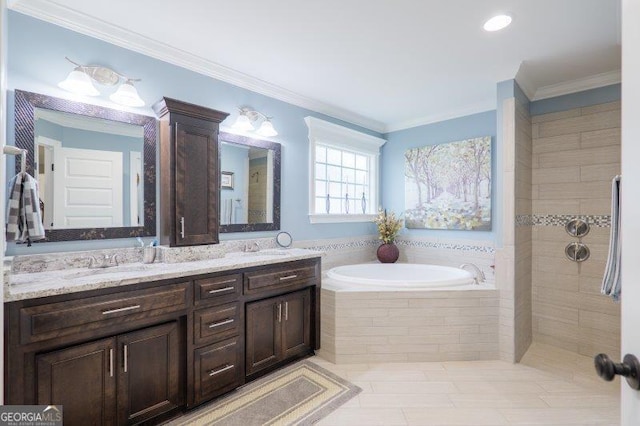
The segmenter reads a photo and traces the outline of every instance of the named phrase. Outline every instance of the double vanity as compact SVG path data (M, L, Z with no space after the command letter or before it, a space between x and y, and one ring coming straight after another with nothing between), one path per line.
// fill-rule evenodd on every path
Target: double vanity
M65 424L103 424L156 423L232 390L293 360L312 354L319 347L320 253L301 249L273 249L251 253L235 252L221 258L178 263L128 264L101 269L72 269L13 275L5 291L5 308L7 337L5 394L7 404L63 404Z
M320 252L299 249L276 249L273 239L250 245L244 240L219 242L220 232L276 231L280 229L280 144L219 132L219 125L226 113L164 97L153 107L159 119L15 90L16 146L26 151L26 169L43 187L40 202L47 241L55 242L140 237L158 238L161 247L130 248L15 257L4 280L5 304L5 403L15 405L62 405L65 425L94 425L157 424L226 393L258 377L314 352L320 345ZM143 250L157 250L156 262L143 265ZM159 173L159 197L156 197L156 167ZM87 269L88 265L109 267Z

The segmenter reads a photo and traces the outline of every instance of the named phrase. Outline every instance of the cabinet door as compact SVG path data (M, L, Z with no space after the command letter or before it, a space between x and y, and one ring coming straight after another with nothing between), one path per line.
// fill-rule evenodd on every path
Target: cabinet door
M128 424L137 423L151 418L181 405L183 401L180 380L181 376L180 345L177 322L173 322L159 326L151 327L134 332L118 336L118 346L120 357L118 368L118 415L120 424Z
M280 298L274 298L246 304L246 374L249 375L266 368L278 362L281 358L281 350L280 346L281 338L281 329L282 307Z
M284 359L307 353L311 350L310 333L310 324L311 320L310 311L310 289L305 290L285 295L281 303L283 307L282 330L282 350Z
M86 344L78 345L65 349L36 356L37 398L36 404L43 405L63 405L64 425L116 425L116 380L115 367L115 338L109 338Z
M217 130L206 129L180 123L176 123L176 153L175 226L175 241L178 246L186 245L209 244L218 242L218 200L219 188L218 173Z

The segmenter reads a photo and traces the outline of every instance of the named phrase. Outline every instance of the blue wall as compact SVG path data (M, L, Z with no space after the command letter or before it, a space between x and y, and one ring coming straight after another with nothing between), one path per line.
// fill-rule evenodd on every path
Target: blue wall
M289 232L298 240L366 235L376 232L372 223L318 224L310 225L308 217L308 131L303 119L310 115L380 137L378 133L231 85L149 57L9 10L8 17L8 90L20 89L70 99L70 94L58 88L57 83L64 80L73 67L64 59L65 55L82 64L98 64L108 66L123 74L143 79L135 85L148 106L133 111L153 116L150 106L163 96L170 97L231 113L223 125L229 126L237 116L238 107L247 105L275 118L271 121L280 134L272 140L282 143L281 229ZM102 241L35 244L29 249L9 244L8 255L53 251L80 250L104 247L135 246L135 239ZM108 94L115 89L98 87L104 94L98 98L84 98L83 102L96 103L113 108L121 108L108 101ZM275 232L255 233L221 234L221 239L273 236ZM8 142L13 141L13 99L8 102ZM14 98L10 91L9 98Z
M494 240L497 226L495 218L496 200L499 196L495 189L496 180L502 177L496 175L495 159L496 155L496 111L490 111L481 113L399 131L390 133L385 136L388 141L383 147L381 158L382 206L398 214L404 211L404 169L405 163L404 154L408 149L478 137L487 136L492 136L492 166L493 170L492 181L492 214L493 228L492 232L470 231L435 230L403 230L401 235Z

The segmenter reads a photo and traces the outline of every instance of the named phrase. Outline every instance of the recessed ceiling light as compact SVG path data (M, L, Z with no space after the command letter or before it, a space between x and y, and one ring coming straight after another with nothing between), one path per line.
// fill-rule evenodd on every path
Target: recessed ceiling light
M486 21L483 27L485 31L491 32L498 31L505 28L512 22L512 16L501 14L503 15L497 15L493 17Z

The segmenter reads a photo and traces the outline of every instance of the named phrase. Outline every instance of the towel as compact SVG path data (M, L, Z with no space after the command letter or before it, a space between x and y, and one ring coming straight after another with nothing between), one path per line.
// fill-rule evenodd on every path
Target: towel
M621 258L620 235L620 202L621 190L620 186L621 180L621 176L615 176L612 181L611 225L608 256L602 283L601 293L612 297L615 301L619 301L621 293Z
M31 242L44 239L45 235L39 201L38 183L33 177L26 173L19 173L10 180L9 185L9 196L7 204L6 218L6 222L7 241L27 242L30 247Z

